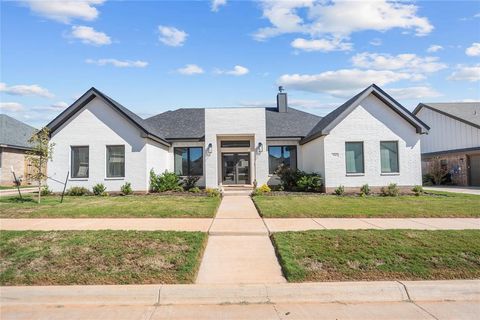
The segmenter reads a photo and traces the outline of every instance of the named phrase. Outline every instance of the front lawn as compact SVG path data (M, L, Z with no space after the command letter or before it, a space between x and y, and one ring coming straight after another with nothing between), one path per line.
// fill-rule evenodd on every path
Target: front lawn
M334 230L320 230L318 231L292 232L273 233L272 238L283 271L288 281L294 282L311 281L403 280L466 279L480 278L480 230L446 231L390 230L360 230L356 231Z
M157 218L205 218L214 217L217 208L220 202L220 198L216 197L196 196L184 196L136 195L130 196L112 196L108 197L94 196L66 196L63 203L60 203L60 196L47 196L42 198L41 204L36 204L36 197L28 196L24 196L24 201L20 201L16 196L8 197L0 197L0 218L108 218L127 218L125 217L134 218L146 217Z
M389 218L412 217L480 217L480 196L475 195L439 192L419 196L407 195L395 197L369 196L364 197L356 196L312 195L285 195L271 196L267 195L255 196L253 199L261 215L265 218L293 218L322 217L353 218L378 217Z
M198 232L170 232L110 231L2 231L0 235L0 285L63 285L86 284L124 284L193 283L195 279L206 242L207 234Z

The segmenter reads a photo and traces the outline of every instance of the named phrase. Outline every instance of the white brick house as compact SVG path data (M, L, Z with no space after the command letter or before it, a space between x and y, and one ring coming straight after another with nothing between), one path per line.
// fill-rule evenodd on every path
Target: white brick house
M68 173L68 185L91 187L97 183L104 183L109 191L117 191L124 182L130 182L135 191L149 190L149 172L152 168L158 173L165 171L174 171L181 175L200 175L199 185L209 187L234 184L251 185L255 181L260 185L264 183L275 184L278 180L273 173L280 164L306 171L321 173L327 192L340 185L349 188L357 188L366 183L373 187L380 187L392 183L407 187L421 183L420 136L428 131L428 127L377 86L372 85L323 118L288 107L286 93L278 93L277 106L270 108L238 108L182 109L168 111L147 119L142 119L115 101L94 88L88 91L47 126L51 131L51 141L55 143L55 154L48 167L49 176L58 180L64 180ZM50 187L57 192L63 187L60 183L51 182Z

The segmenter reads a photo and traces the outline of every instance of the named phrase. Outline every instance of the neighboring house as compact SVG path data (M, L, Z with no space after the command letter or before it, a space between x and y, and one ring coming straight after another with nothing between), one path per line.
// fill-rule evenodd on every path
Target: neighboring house
M14 185L14 178L11 171L13 167L17 178L21 178L23 184L28 183L27 179L30 168L25 158L26 152L31 149L30 145L28 141L32 135L36 132L36 129L24 123L4 114L0 114L0 185Z
M122 184L130 181L134 190L149 190L149 170L160 173L166 170L173 171L182 176L192 175L201 176L198 185L215 188L229 184L252 185L255 180L259 185L279 183L274 172L281 164L302 170L321 174L328 192L340 185L357 189L367 183L374 188L394 183L406 187L421 183L420 136L428 131L427 126L377 86L372 85L323 118L288 107L286 93L277 93L277 107L267 108L229 108L181 109L165 112L147 119L141 118L93 87L56 118L47 125L51 132L51 141L55 143L54 159L48 163L49 176L62 182L69 171L69 186L84 186L90 188L97 183L104 183L109 191L119 190ZM52 181L49 186L58 192L63 186Z
M452 183L463 186L480 186L480 102L469 103L420 103L414 111L415 115L432 128L427 135L422 136L422 172L429 173L431 169L433 161L439 161L442 168L450 173Z

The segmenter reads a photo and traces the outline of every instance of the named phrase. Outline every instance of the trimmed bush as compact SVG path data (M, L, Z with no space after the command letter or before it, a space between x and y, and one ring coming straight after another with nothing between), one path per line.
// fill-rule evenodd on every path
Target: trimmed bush
M365 184L361 186L360 190L360 194L361 196L365 196L370 195L371 191L371 190L368 184Z
M197 187L192 187L194 188L190 188L188 191L192 193L200 193L201 191L201 189Z
M384 196L389 196L394 197L398 196L400 191L396 184L395 183L391 183L386 187L382 187L381 190L381 194Z
M257 187L257 190L262 193L266 193L271 192L271 188L266 184L261 185L258 189Z
M219 197L220 195L220 191L217 189L212 188L208 188L205 190L208 196L213 197Z
M83 187L78 187L72 187L67 190L66 193L69 196L80 196L89 195L90 193L90 192L87 188Z
M186 176L182 181L183 186L184 190L188 191L193 188L196 187L196 184L200 178L200 176Z
M419 185L415 185L412 189L412 190L415 194L415 196L419 196L424 193L423 187Z
M120 190L123 195L128 195L132 194L133 190L132 192L131 183L129 182L125 182L125 184L121 186Z
M178 191L183 191L181 184L180 177L175 173L166 171L160 175L156 175L153 169L150 172L150 188L152 192Z
M94 185L92 189L93 190L93 194L97 196L104 196L109 195L106 192L106 186L104 184L100 183Z
M337 187L334 191L335 194L339 196L343 196L345 194L345 190L343 185L341 185Z
M314 173L310 174L308 174L304 172L300 172L300 176L296 183L297 183L297 190L299 191L312 192L317 192L321 190L322 183L322 179L320 175Z
M322 179L320 175L316 173L307 173L303 171L296 169L292 169L284 166L280 166L274 173L280 178L282 189L286 191L299 191L316 192L320 191L322 184Z
M46 196L52 194L52 192L49 188L48 185L44 185L44 187L43 185L40 192L41 194L41 196Z

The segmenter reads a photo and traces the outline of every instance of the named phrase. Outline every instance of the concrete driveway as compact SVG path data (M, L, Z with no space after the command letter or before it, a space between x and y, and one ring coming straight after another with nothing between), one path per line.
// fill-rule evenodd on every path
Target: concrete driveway
M451 192L456 193L462 193L467 194L480 195L480 187L468 187L448 186L427 186L429 187L424 187L424 190L435 191Z

